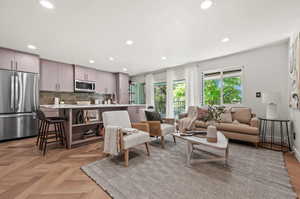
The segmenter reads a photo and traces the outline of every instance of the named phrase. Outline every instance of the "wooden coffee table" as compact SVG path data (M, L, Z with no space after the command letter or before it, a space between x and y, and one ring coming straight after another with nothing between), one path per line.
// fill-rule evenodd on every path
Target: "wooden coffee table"
M228 139L221 132L217 132L218 141L215 143L208 142L205 136L181 136L180 133L175 133L172 135L183 140L187 143L186 149L186 153L187 159L186 161L188 166L192 165L191 164L191 156L194 150L202 151L211 155L215 157L212 157L214 158L197 160L197 162L205 162L220 161L224 161L225 165L227 165L227 163L229 152L229 148ZM220 151L224 153L224 155L221 155L210 152L209 149L214 149ZM205 149L200 148L201 146L205 146ZM195 147L198 145L200 147Z

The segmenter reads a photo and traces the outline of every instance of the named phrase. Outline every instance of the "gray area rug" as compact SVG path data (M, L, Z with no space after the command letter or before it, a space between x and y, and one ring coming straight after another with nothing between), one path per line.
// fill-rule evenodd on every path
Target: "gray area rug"
M151 143L151 157L146 155L144 146L139 146L130 153L129 167L125 168L123 165L122 157L109 158L103 159L82 167L84 172L115 199L220 199L234 199L241 198L246 199L250 198L261 199L282 199L297 198L290 183L286 167L285 167L282 153L263 149L256 149L255 147L236 143L230 143L229 161L228 166L224 166L223 162L200 163L194 162L191 167L187 167L185 163L186 158L185 153L185 143L177 139L177 144L172 144L171 139L167 140L165 149L161 149L159 144L155 141ZM209 155L205 153L197 152L193 154L193 160L207 158Z

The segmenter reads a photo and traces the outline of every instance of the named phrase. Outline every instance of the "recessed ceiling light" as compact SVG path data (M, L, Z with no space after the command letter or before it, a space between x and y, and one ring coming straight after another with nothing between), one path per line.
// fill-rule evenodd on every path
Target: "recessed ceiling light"
M29 47L27 48L34 50L38 49L37 48L36 46L30 44L26 46Z
M133 41L131 40L127 40L126 43L128 45L132 45L133 43Z
M41 0L39 1L42 6L48 9L54 9L54 4L47 0Z
M93 60L89 60L89 64L90 63L92 64L96 62Z
M203 2L202 0L201 7L204 11L205 10L211 7L213 3L212 0L204 0Z
M164 56L160 58L163 60L165 60L168 59Z
M125 73L127 70L127 68L124 67L123 70Z
M114 61L114 57L109 57L110 62L111 61Z
M221 41L224 43L229 42L230 39L227 37L223 38Z

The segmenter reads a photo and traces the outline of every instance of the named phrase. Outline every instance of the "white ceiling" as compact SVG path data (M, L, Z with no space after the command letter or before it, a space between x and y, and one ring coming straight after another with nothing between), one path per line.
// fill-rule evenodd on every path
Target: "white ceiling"
M7 47L24 51L38 53L43 58L51 59L68 63L73 63L115 72L122 71L123 67L127 67L130 74L136 74L220 56L237 52L287 38L290 33L300 28L300 0L215 0L215 5L206 11L201 10L200 6L201 0L52 0L56 7L53 11L41 7L38 0L0 0L0 46ZM34 51L26 48L29 43L35 45L39 48ZM230 42L224 43L220 42L223 37L230 37ZM126 40L133 40L134 44L130 46L125 44ZM115 57L114 62L110 61L108 57ZM94 64L89 63L90 59L96 60ZM164 55L168 60L161 60Z

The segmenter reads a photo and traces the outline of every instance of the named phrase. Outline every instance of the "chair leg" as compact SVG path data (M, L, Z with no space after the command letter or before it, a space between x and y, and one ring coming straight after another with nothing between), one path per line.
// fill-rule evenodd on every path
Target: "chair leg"
M147 141L145 144L148 157L149 155L150 157L149 144Z
M161 147L164 148L165 148L164 136L161 136Z
M46 155L48 140L49 126L49 125L48 123L47 128L45 132L45 134L44 138L45 136L44 141L44 146L43 155L45 156Z
M129 149L125 149L124 155L125 163L125 167L128 167L129 153Z
M176 139L174 135L173 138L175 145L176 143Z

